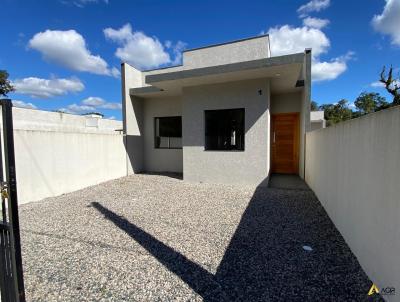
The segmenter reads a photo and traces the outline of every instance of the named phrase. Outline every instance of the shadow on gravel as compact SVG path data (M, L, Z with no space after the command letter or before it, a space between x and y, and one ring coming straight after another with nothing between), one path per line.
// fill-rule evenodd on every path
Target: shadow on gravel
M174 172L143 172L140 174L149 175L154 175L163 176L180 180L183 180L183 175L182 173Z
M157 239L132 223L96 202L91 205L142 246L167 268L178 276L206 301L384 301L379 296L371 297L367 296L371 283L339 233L334 226L311 190L292 190L258 187L250 200L215 275L210 273L199 265ZM303 250L302 245L310 245L314 249L310 252Z

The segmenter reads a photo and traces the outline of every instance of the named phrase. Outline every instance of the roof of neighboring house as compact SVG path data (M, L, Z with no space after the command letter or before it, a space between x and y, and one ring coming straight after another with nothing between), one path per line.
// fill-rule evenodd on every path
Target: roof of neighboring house
M310 118L311 122L316 121L320 121L324 120L324 111L311 111L310 114Z

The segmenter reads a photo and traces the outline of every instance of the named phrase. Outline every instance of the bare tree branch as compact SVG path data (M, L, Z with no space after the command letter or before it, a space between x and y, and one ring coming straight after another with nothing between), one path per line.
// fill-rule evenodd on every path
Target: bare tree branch
M386 70L385 66L383 66L382 71L380 75L380 82L382 82L385 86L386 90L392 95L393 95L393 100L392 104L395 105L400 105L400 87L399 85L400 79L393 79L393 68L391 65L386 79L385 73L386 75Z

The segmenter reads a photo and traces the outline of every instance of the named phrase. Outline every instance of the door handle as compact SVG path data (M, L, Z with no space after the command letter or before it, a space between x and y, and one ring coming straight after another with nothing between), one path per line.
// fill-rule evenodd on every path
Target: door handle
M273 143L275 143L275 130L273 133Z

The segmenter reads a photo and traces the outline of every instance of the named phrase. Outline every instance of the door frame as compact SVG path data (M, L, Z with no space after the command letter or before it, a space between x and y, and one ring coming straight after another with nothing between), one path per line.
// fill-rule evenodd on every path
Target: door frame
M294 141L294 145L293 143L294 148L293 153L295 158L295 162L294 173L289 173L299 175L300 150L300 112L287 112L285 113L277 113L271 114L270 133L270 161L271 173L283 173L285 172L280 172L274 171L273 161L274 157L274 151L273 153L274 143L274 117L279 116L295 116L296 120L294 130L295 130Z

